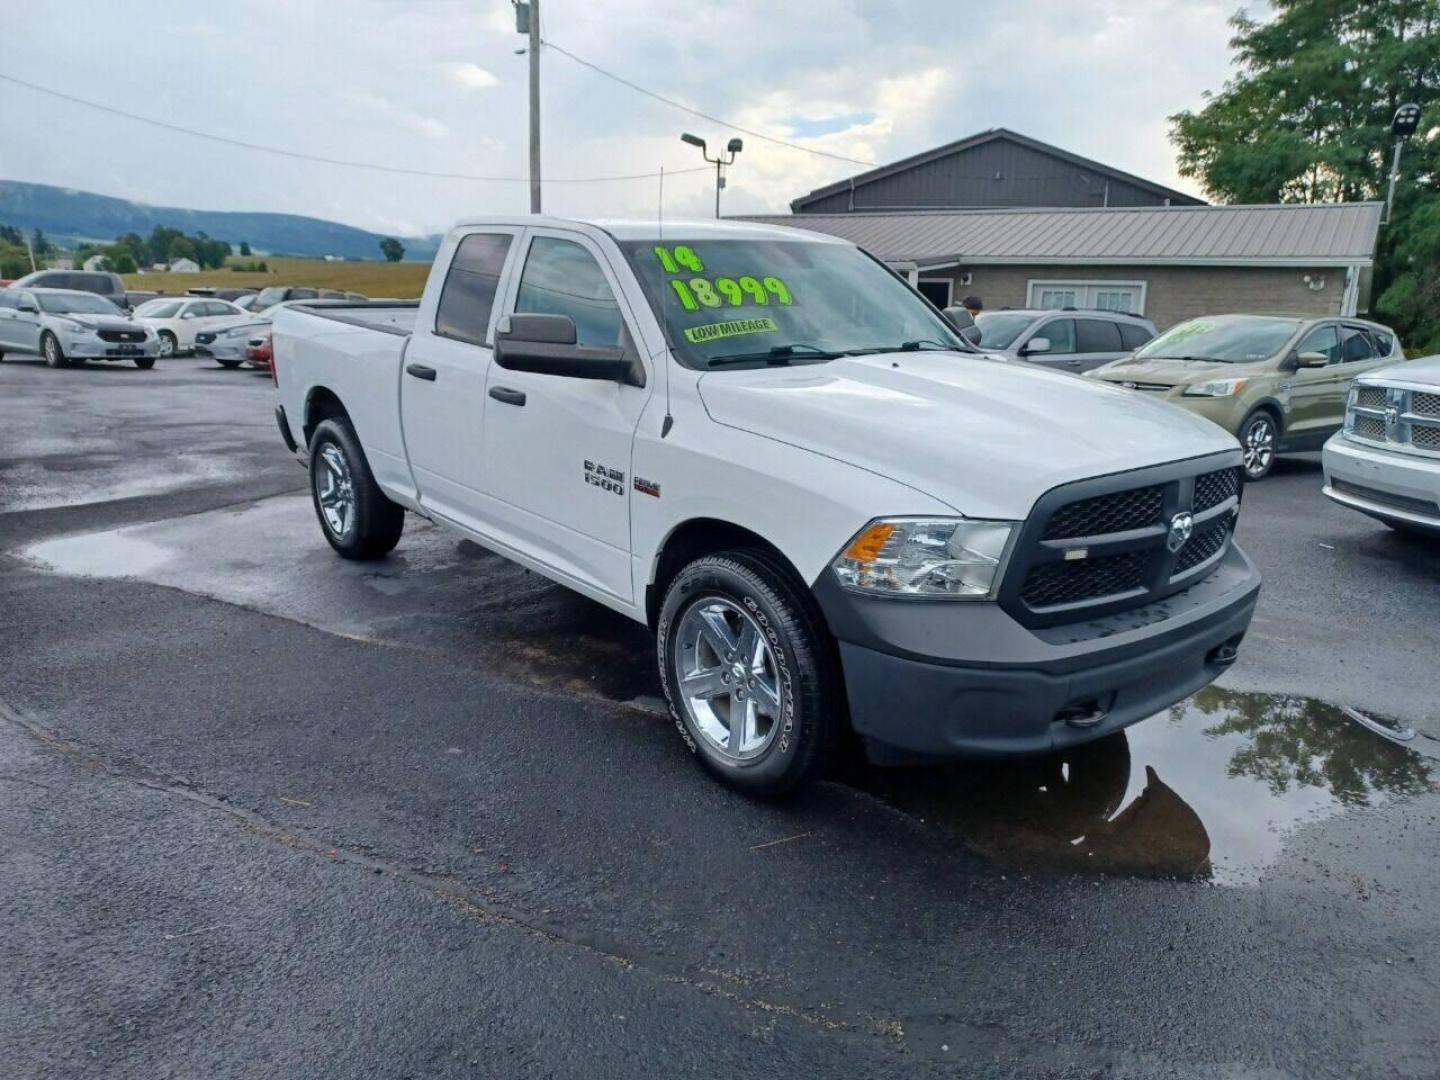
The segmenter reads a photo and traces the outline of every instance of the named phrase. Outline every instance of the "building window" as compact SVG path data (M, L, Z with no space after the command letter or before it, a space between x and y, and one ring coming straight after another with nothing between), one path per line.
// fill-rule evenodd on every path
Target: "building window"
M917 285L918 290L938 308L942 309L951 306L954 282L952 278L920 278Z
M1028 284L1028 303L1030 307L1040 309L1057 309L1070 308L1112 311L1140 315L1144 312L1146 289L1145 282L1101 281L1056 281L1031 279Z

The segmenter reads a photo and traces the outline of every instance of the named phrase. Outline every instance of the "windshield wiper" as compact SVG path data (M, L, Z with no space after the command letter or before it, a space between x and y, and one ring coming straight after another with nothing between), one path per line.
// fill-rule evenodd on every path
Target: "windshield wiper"
M922 339L902 342L898 345L887 344L861 347L845 350L844 355L852 356L884 352L937 351L963 351L955 346L931 339Z
M1193 362L1231 362L1223 358L1194 355L1162 356L1152 356L1138 358L1145 360L1173 360Z
M821 360L835 359L845 354L824 349L804 343L791 344L775 346L764 352L732 354L711 358L707 366L712 368L733 364L759 361L780 366L787 365L792 357L811 357Z

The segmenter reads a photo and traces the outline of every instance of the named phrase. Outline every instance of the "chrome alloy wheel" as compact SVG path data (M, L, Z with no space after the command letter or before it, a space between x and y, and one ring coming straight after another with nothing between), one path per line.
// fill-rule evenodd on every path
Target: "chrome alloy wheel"
M1263 475L1268 470L1275 452L1276 433L1274 424L1267 414L1262 413L1253 419L1246 429L1243 442L1244 466L1247 476L1253 478Z
M159 336L159 351L158 355L163 358L167 358L173 355L178 351L176 339L168 333L161 333Z
M328 526L336 537L344 537L352 526L355 515L355 498L350 471L344 455L334 443L326 443L319 451L320 465L315 480L319 504Z
M735 762L753 759L766 750L783 726L780 680L774 652L756 620L739 605L727 599L711 596L692 604L681 618L672 659L676 698L683 706L693 727L717 753Z

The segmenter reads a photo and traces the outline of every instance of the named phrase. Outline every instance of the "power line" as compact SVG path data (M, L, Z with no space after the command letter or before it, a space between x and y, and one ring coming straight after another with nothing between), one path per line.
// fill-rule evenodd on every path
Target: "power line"
M334 158L263 145L199 130L129 112L43 86L0 72L0 81L8 82L67 102L169 131L247 150L316 163L402 175L462 181L528 183L529 177L495 176L429 171L362 161ZM544 182L555 184L575 184L652 179L658 176L658 172L594 177L550 178ZM671 174L708 172L708 166L669 170Z
M719 125L783 147L819 156L854 164L876 167L877 163L820 150L777 138L687 106L682 103L641 86L623 77L581 58L549 40L542 40L542 45L559 53L574 62L639 93L677 109Z

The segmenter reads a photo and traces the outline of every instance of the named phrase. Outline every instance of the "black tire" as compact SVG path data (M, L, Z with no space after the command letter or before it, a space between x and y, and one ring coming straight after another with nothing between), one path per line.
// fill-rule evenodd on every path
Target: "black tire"
M1280 436L1280 426L1273 413L1261 407L1252 412L1243 422L1237 435L1245 455L1243 469L1246 482L1256 482L1268 476L1274 464Z
M173 332L166 330L160 330L157 335L162 344L161 356L172 358L178 355L178 340Z
M816 775L823 766L843 724L840 712L843 700L835 677L830 636L822 617L805 590L774 558L760 551L740 550L705 556L690 563L675 576L667 591L656 628L657 655L662 685L676 728L693 754L707 770L732 787L754 796L775 797L791 792ZM684 664L691 663L680 637L688 614L716 598L750 615L770 649L764 663L773 665L779 712L770 717L768 742L743 761L724 752L704 734L678 690Z
M316 428L309 443L309 470L312 501L323 533L334 550L346 559L371 560L383 557L397 545L403 531L405 516L403 508L389 500L378 487L355 434L346 420L323 420ZM349 511L343 523L343 532L333 527L322 505L322 489L335 477L327 463L332 449L338 452L349 480Z
M134 357L134 365L141 370L151 370L155 365L156 361L156 357Z
M230 370L238 369L241 365L242 361L238 360L222 360L217 358L216 362L223 368Z
M63 368L69 366L57 337L51 331L46 331L42 334L40 343L41 354L49 367L56 368Z

